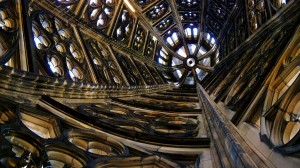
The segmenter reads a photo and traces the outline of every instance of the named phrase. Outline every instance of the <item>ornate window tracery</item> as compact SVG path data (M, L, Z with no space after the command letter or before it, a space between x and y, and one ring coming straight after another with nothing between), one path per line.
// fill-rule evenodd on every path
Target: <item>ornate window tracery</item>
M0 10L0 26L2 30L10 32L14 30L16 30L14 29L18 26L16 26L16 22L14 21L13 16L9 10L1 9Z
M75 41L71 42L69 46L70 48L70 52L75 60L79 63L82 63L83 61L83 57L80 50L79 49L79 48L75 42L73 42Z
M216 42L215 38L209 33L205 33L205 39L210 45L214 45Z
M199 12L194 12L190 11L188 12L180 12L179 15L180 13L180 18L182 22L200 22L200 19L201 17Z
M157 61L161 64L166 66L168 64L169 58L170 57L167 51L162 47L160 47L162 48L158 50L157 54L157 58L158 60Z
M147 42L144 55L149 58L152 58L155 52L155 50L157 39L149 33L148 40L148 42Z
M117 59L120 65L124 72L126 77L130 84L131 85L142 85L141 80L142 82L142 80L136 69L131 62L130 58L127 58L127 57L120 54L117 54Z
M20 111L10 107L10 102L5 106L13 109L13 113L20 113L15 117L19 117L19 121L12 123L1 128L1 152L12 151L7 155L1 156L1 164L20 167L82 167L86 166L88 167L99 166L103 160L108 161L113 159L117 159L122 162L128 163L128 157L131 161L132 157L127 156L136 156L136 153L130 153L128 147L118 140L105 134L90 130L75 128L63 122L64 126L57 123L62 120L58 120L53 116L45 113L45 111L41 111L21 105ZM83 105L79 107L79 111L98 120L97 123L106 122L119 129L125 130L129 133L141 133L152 136L163 132L167 132L166 137L173 137L178 138L178 136L187 137L193 137L197 134L199 123L197 120L185 117L179 117L173 118L172 115L165 115L149 113L142 111L135 111L127 109L123 107L110 104L98 104L94 105ZM151 128L146 125L152 122L156 122L155 128ZM16 124L20 125L18 130L9 128ZM144 165L143 163L138 162L133 165ZM145 165L149 165L149 161L145 161ZM50 138L52 140L45 140ZM166 161L171 163L168 159Z
M156 0L135 0L136 3L143 8L147 6Z
M279 93L275 93L268 92L270 99L266 99L267 108L270 109L264 113L262 121L266 125L262 127L267 127L268 131L268 136L273 144L276 146L287 145L293 145L298 136L296 136L299 132L300 128L299 115L299 107L300 101L299 96L299 92L296 88L299 83L299 76L300 70L298 66L291 70L287 69L280 74L285 75L285 78L281 79L277 78L274 81L271 86L274 86L276 91ZM271 109L271 107L278 105L279 110L278 108ZM277 117L271 117L271 115L275 115ZM298 57L295 62L299 61ZM286 100L286 102L283 101Z
M55 55L49 55L48 58L48 64L51 70L55 75L60 76L64 76L63 64L61 60Z
M144 65L138 61L136 61L134 60L138 69L140 73L143 77L147 85L153 85L154 83L153 78L152 80L151 76L145 66L146 65Z
M49 38L45 35L44 35L42 30L41 30L37 27L36 23L33 23L32 32L33 30L34 39L36 46L38 49L42 49L49 48L51 44Z
M100 29L106 32L109 25L115 12L115 7L118 1L119 0L91 0L88 2L88 6L87 8L84 15L82 16L84 20L95 27L95 28Z
M300 75L299 58L300 45L296 45L299 40L299 35L295 35L294 40L290 42L290 46L281 57L283 58L277 66L272 74L273 78L269 85L266 98L264 104L263 114L261 116L260 121L261 133L267 136L273 145L277 147L281 150L287 153L293 153L299 150L294 147L299 144L295 143L299 138L300 126L299 110L300 108L299 104L300 100L299 88L298 90L300 80L299 73Z
M171 25L174 24L174 21L172 17L167 17L167 18L158 23L156 27L160 32L162 32L168 29L168 27L169 29Z
M67 58L66 62L69 73L70 76L73 81L79 81L83 79L83 74L81 70L78 68L80 67L74 66L74 62L73 62L69 59Z
M142 52L142 50L143 50L146 39L146 32L143 28L142 26L138 25L136 29L136 31L134 37L133 44L132 48L136 50L137 51Z
M196 7L200 5L200 0L176 0L177 4L178 4L183 7L188 8L192 8Z
M180 39L182 38L179 36L179 32L176 30L171 30L170 32L169 30L165 36L165 40L171 47L176 49L181 43Z
M142 6L142 10L133 14L123 6L121 1L113 0L55 0L56 4L64 4L69 8L74 8L80 1L82 6L78 11L78 16L71 15L72 19L57 19L69 16L70 12L62 11L63 16L55 18L51 14L50 7L42 6L48 2L33 1L32 4L39 4L38 8L33 8L29 5L31 11L22 11L25 19L13 17L15 10L10 17L9 9L2 8L2 0L0 4L0 36L16 37L13 30L18 28L18 23L24 23L32 27L29 31L27 27L21 27L23 31L34 32L30 35L25 34L24 38L33 37L29 44L23 44L34 59L30 64L39 61L38 68L32 68L27 71L36 72L39 76L34 82L42 79L45 74L50 76L70 78L81 83L73 82L71 87L74 91L85 92L85 88L93 90L93 87L106 87L105 93L96 93L99 99L117 95L120 89L122 93L128 87L113 87L124 83L124 73L120 73L120 65L123 70L131 85L140 85L144 77L146 85L155 85L160 83L160 78L153 68L140 60L147 60L134 52L138 51L151 58L157 53L157 61L163 65L174 66L168 69L176 69L177 75L183 81L177 83L193 84L202 79L211 71L214 61L218 63L218 54L214 55L204 54L220 39L222 28L230 12L229 8L235 0L223 0L218 4L211 4L202 8L198 5L206 3L199 0L189 0L175 1L180 4L178 9L193 7L200 7L192 11L186 10L179 11L183 29L166 31L176 26L174 20L167 15L172 13L166 1L141 0L136 2ZM108 145L108 137L102 137L103 142L82 134L78 136L73 134L61 138L66 144L53 145L44 139L57 138L59 135L53 135L53 129L45 127L61 127L43 119L47 117L41 115L33 116L23 113L18 116L20 121L13 124L20 124L31 135L37 134L44 140L40 145L46 144L46 153L52 166L68 166L79 167L86 166L89 161L97 155L117 156L124 152L122 143L117 151L112 145ZM92 110L87 113L91 120L97 118L96 123L109 123L117 129L138 135L144 133L151 135L161 135L167 137L194 137L198 135L198 128L199 124L196 120L184 117L165 116L159 119L151 112L136 111L130 110L111 110L97 113ZM280 104L280 99L291 98L286 111L278 113L278 118L285 124L281 128L280 137L283 145L288 145L298 138L299 126L299 91L296 87L299 83L299 71L298 67L290 71L295 76L279 76L284 78L277 89L279 95L273 97L272 106ZM229 95L234 98L225 97L226 104L231 105L244 99L250 89L255 86L261 74L268 65L265 57L278 45L274 42L274 46L266 49L266 55L256 55L263 58L251 62L249 76L245 75L237 79L237 85ZM248 27L239 28L235 25L226 33L225 44L226 52L231 52L237 45L237 37L241 36L241 43L245 40L243 33ZM260 16L266 10L262 0L256 0L252 8L255 12L245 13L254 24L256 30L264 18ZM46 90L55 86L54 93L64 94L69 92L68 88L63 86L69 85L69 80L59 84L60 78L46 78L54 84L40 84L42 88L33 84L34 89ZM16 133L5 137L12 145L18 157L32 156L35 150L27 151L17 145L23 143L23 139ZM148 105L154 106L158 109L167 109L171 111L177 104L148 100L133 100L123 99L133 106ZM122 53L128 51L139 59L132 63L131 57L114 56L115 47L111 44L120 44ZM96 75L93 74L93 79L101 80L100 84L109 85L107 86L100 85L94 86L89 80L89 73L87 69L87 62L89 69L96 70ZM164 37L158 39L161 44L163 39L170 47L166 49L156 45L157 39L152 35L160 35ZM264 117L267 121L268 126L276 125L273 116L266 113ZM0 112L1 124L6 124L10 122L9 115ZM64 124L64 128L74 128L71 121L75 115L68 121L57 119ZM171 82L174 78L175 73L165 72L165 77ZM132 88L145 89L137 87L129 87L129 94L137 94ZM245 26L247 21L240 19L237 23ZM151 20L148 25L143 25L142 20ZM95 33L99 33L97 37L98 42L91 37ZM31 42L35 42L36 50L32 50ZM277 143L277 138L272 137L272 130L269 137ZM174 57L169 52L171 48L175 51ZM161 163L165 161L155 158L155 162ZM94 164L101 165L102 161L97 160ZM31 10L35 9L41 9L44 13ZM137 164L143 165L144 157ZM207 7L211 8L207 11L199 11ZM137 17L141 16L146 17L138 21ZM40 121L49 126L39 125ZM81 21L80 17L86 21L87 25ZM109 158L107 163L117 158ZM30 143L23 146L31 148ZM284 6L282 0L278 6ZM202 21L200 26L200 18L207 19ZM83 35L92 31L91 35ZM86 123L85 127L93 127ZM110 21L116 19L116 24ZM298 93L293 95L292 90ZM183 109L188 107L182 104ZM83 98L90 96L84 94ZM44 72L49 69L49 74ZM281 41L281 37L275 40ZM136 61L137 67L133 66ZM101 45L108 42L108 45ZM96 134L94 131L89 134ZM105 32L110 32L105 36ZM12 138L17 136L17 140ZM239 33L235 32L238 28ZM102 92L101 88L97 91Z
M111 57L112 57L109 53L105 47L98 42L90 39L86 39L86 41L89 53L94 63L95 68L97 69L97 73L99 77L99 80L101 80L101 83L106 84L116 84L120 85L123 84L123 81L119 71L117 67Z
M0 34L1 32L0 39L0 65L5 64L6 66L8 65L8 61L13 57L18 40L19 36L18 34L19 26L17 20L18 22L18 17L16 14L16 10L15 6L16 6L13 1L9 1L5 0L0 4Z
M41 144L40 140L33 136L27 133L12 129L6 129L3 133L3 135L8 142L12 145L12 150L15 154L15 158L23 158L26 162L18 166L30 165L34 166L38 166L35 163L39 162L39 160L42 156L42 152L40 148ZM21 163L15 163L17 165Z
M189 24L185 26L186 28L184 29L185 33L185 38L186 36L187 40L197 40L200 33L198 26L197 26L193 24Z
M117 40L121 41L126 44L128 44L131 33L133 29L133 22L134 22L133 18L126 8L124 7L121 11L120 15L118 19L118 21L116 25L113 37Z
M35 45L37 49L37 53L40 58L39 59L49 72L49 74L59 77L69 77L75 81L89 80L89 74L84 75L86 63L81 49L71 29L61 21L59 19L52 16L37 12L34 16L33 14L32 30L34 38Z
M169 7L167 3L164 1L156 5L147 12L146 16L153 21L154 21L164 16L167 12Z

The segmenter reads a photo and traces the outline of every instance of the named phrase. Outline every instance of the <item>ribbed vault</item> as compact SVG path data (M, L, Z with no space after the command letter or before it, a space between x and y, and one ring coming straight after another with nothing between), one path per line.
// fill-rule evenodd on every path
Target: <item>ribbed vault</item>
M272 1L258 0L239 1L235 0L91 0L87 1L81 0L47 0L37 1L33 0L29 8L30 12L28 28L28 33L34 36L33 40L29 43L32 50L35 46L37 51L31 51L38 58L27 61L29 65L22 65L24 70L30 67L29 71L38 72L45 76L63 77L74 81L113 85L149 85L167 82L177 83L180 87L185 84L192 85L199 83L215 70L217 65L225 59L229 53L233 51L278 11L289 2L285 0L276 0ZM14 34L19 24L13 12L8 10L2 10L2 28L8 35L7 45L13 46L18 34ZM1 58L1 62L8 62L15 50L8 50L9 54ZM7 63L8 66L16 67L20 65L11 65L17 63ZM3 52L6 47L2 46Z
M220 1L214 0L138 0L131 1L127 0L90 0L87 4L80 0L58 0L53 2L58 5L76 15L88 26L99 32L103 37L111 37L124 45L123 49L129 50L143 56L160 64L165 68L172 67L172 71L165 71L164 76L174 82L178 82L179 85L186 84L194 84L201 81L207 74L213 71L213 66L220 61L218 50L218 40L223 31L229 17L233 10L236 10L235 0L224 0ZM55 65L51 65L56 73L60 73L59 69L55 69ZM42 42L36 39L35 42L38 47ZM122 83L119 79L116 83Z
M280 166L293 167L299 164L300 120L299 116L300 100L299 88L300 82L300 55L299 0L29 0L0 0L0 167L92 167L266 167Z

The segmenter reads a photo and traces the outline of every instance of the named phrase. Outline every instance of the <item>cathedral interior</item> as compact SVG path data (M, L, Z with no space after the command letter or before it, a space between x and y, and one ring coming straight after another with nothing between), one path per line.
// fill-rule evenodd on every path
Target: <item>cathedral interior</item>
M159 168L176 167L215 168L224 167L291 168L300 166L300 4L300 0L0 0L0 168L69 168L90 167Z

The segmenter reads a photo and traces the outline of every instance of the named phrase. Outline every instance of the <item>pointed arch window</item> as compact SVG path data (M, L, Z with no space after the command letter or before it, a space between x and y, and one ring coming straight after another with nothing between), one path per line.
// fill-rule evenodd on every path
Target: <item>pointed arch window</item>
M58 76L63 76L64 74L62 65L62 61L55 55L50 55L52 56L48 56L48 63L49 67L54 74Z
M82 80L83 78L83 74L81 70L80 71L79 67L75 67L73 63L72 63L70 59L67 59L67 65L69 72L69 74L72 80L75 81Z
M38 49L42 49L50 47L50 43L51 44L49 39L47 37L38 27L34 22L32 28L32 29L34 37L34 41L36 46Z
M167 36L166 41L170 46L175 48L179 43L179 39L178 34L177 32L168 32L169 35Z
M168 64L169 58L170 57L165 49L165 48L162 47L159 51L158 49L157 58L158 63L159 63L166 66Z
M192 24L188 24L185 29L185 37L189 40L197 40L199 31L199 29L196 25Z
M207 43L208 42L212 47L216 42L216 41L214 37L209 33L206 33L205 39Z

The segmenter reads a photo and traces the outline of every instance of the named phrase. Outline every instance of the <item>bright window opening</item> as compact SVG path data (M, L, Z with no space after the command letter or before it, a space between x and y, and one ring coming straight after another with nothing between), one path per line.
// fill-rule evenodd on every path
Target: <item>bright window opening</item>
M196 45L194 44L188 44L189 51L192 55L194 53L196 49Z
M167 40L168 43L172 46L174 46L174 43L172 39L170 38L172 37L168 37Z
M166 63L163 59L159 58L158 57L158 62L161 64L165 65Z
M207 40L210 40L210 36L211 37L209 33L207 33L207 38L206 36Z
M189 38L191 37L192 33L191 28L186 28L185 31L186 36Z
M178 51L177 49L177 52L180 56L185 57L187 57L187 54L184 47L182 45L181 49L180 47Z
M173 33L172 36L173 41L176 43L178 43L178 37L177 33Z
M215 39L213 38L211 38L211 44L215 44Z
M198 29L197 28L193 28L193 34L194 38L197 38L198 34Z

